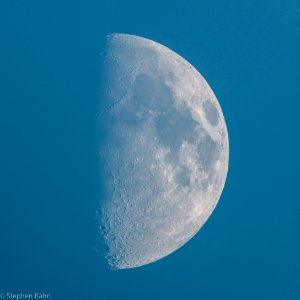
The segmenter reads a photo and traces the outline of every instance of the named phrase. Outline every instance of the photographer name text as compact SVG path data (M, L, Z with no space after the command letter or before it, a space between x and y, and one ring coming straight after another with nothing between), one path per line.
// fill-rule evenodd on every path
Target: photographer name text
M12 293L9 292L5 293L0 293L0 299L17 299L15 300L24 299L50 299L52 298L51 294L45 293L37 293L39 292L31 293Z

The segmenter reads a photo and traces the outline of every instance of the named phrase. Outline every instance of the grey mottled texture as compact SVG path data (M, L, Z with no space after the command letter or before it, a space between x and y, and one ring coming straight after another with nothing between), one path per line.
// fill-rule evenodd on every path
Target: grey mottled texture
M221 109L211 89L199 73L184 59L169 49L150 40L131 35L115 34L109 37L103 58L105 83L99 111L100 150L99 154L105 186L105 199L100 204L100 233L106 247L105 256L110 266L117 269L137 267L157 260L173 252L189 240L201 227L214 209L221 194L227 174L229 150L227 130Z

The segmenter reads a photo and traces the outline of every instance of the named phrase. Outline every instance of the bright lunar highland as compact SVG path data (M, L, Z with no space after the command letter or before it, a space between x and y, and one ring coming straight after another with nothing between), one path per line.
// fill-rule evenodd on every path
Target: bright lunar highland
M228 168L229 148L227 129L221 109L213 92L205 80L190 63L171 50L151 40L132 35L122 34L109 35L103 57L103 84L98 117L100 178L103 186L103 193L99 211L100 234L105 258L109 266L114 269L134 268L156 261L170 254L182 246L195 235L209 217L218 202L224 186Z

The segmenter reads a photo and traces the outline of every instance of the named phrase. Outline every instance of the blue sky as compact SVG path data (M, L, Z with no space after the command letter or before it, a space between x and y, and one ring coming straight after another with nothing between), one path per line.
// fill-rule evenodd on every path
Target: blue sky
M0 292L50 292L53 299L238 299L300 299L300 237L299 166L299 134L300 4L297 0L248 1L83 1L4 1L0 5L0 128L1 132L0 163L0 239ZM104 46L106 35L113 32L131 33L152 39L174 50L194 65L206 79L214 91L222 107L228 128L230 144L230 161L227 182L219 204L211 217L195 238L175 253L155 263L136 269L121 271L106 271L100 264L94 249L97 232L95 213L97 205L97 149L95 117L99 92L99 55Z

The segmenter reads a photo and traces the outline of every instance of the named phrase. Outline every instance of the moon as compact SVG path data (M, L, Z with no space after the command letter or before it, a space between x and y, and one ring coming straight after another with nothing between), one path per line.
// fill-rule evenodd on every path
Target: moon
M99 234L103 248L103 255L109 267L113 269L122 269L139 267L156 261L176 251L196 234L212 213L221 195L227 175L229 154L229 145L227 129L221 108L213 92L206 81L192 65L176 53L164 46L149 39L127 34L113 34L108 37L102 60L102 74L103 84L98 116L99 164L102 194L99 209Z

